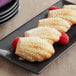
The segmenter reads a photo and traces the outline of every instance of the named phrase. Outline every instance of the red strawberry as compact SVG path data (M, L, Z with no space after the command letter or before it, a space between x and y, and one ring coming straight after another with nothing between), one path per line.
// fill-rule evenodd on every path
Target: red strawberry
M17 39L16 37L12 43L13 48L16 49L17 43L20 38L21 37L17 37Z
M60 33L63 35L60 37L59 43L62 44L66 45L69 41L69 36L64 32Z
M61 9L57 6L52 6L48 8L50 9L48 10L52 10Z

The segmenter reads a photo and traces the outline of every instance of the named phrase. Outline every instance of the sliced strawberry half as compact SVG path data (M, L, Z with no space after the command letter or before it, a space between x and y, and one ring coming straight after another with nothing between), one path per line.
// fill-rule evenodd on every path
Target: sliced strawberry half
M17 44L19 39L21 38L19 37L17 37L17 39L16 37L12 43L13 48L16 49Z
M69 42L69 36L64 32L60 33L62 34L60 38L59 43L65 45Z
M52 10L61 9L57 6L51 6L50 8L49 6L49 11Z

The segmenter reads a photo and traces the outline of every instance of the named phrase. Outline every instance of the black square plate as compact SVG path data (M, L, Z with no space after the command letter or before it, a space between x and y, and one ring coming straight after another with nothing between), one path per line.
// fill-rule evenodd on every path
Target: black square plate
M5 38L1 40L0 41L0 55L3 57L16 64L23 68L38 74L39 73L46 67L54 61L59 57L71 47L75 44L76 40L76 32L75 34L76 30L76 26L74 26L67 32L70 38L70 42L66 45L65 46L57 44L54 45L56 51L55 55L51 57L51 58L45 61L41 62L34 62L34 63L26 61L27 60L20 60L20 59L16 54L15 56L14 51L11 45L11 44L15 37L22 36L23 36L24 32L30 29L37 27L37 23L39 19L46 18L48 13L48 9L47 9L41 13L25 24L23 25L19 28L13 32ZM67 5L68 4L72 4L72 3L65 1L60 1L56 3L55 6L57 6L62 7L65 3Z

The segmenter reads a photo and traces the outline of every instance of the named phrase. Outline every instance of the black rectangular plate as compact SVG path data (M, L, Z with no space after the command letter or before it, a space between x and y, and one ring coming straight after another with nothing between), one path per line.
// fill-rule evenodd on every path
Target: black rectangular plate
M54 46L56 51L55 55L53 56L49 59L42 62L34 62L34 63L26 61L27 60L20 60L19 57L14 54L14 51L11 45L11 44L14 39L15 38L19 36L23 36L24 32L30 29L37 27L37 23L39 19L41 19L46 18L48 13L48 9L47 9L41 13L37 16L35 17L31 20L16 30L5 38L1 40L0 41L0 55L3 57L16 64L23 68L38 74L39 73L47 66L53 62L54 61L65 52L69 49L67 48L70 48L74 43L75 45L76 39L76 32L75 34L76 30L76 26L74 26L67 32L70 38L70 42L66 45L64 46L59 44L55 44ZM72 3L65 1L60 1L56 3L55 6L57 6L62 7L65 3L67 5L68 4L72 4Z

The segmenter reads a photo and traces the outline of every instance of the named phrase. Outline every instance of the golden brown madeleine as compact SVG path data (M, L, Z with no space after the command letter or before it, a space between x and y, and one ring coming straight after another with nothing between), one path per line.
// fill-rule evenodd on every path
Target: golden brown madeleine
M25 59L32 62L37 61L42 61L47 59L51 57L55 52L55 51L52 45L45 40L38 37L23 37L25 38L20 38L18 41L18 42L15 54L20 56Z
M76 5L64 5L63 8L65 9L69 9L76 10Z
M59 31L54 28L48 27L44 26L46 27L39 27L29 30L25 32L25 37L33 36L34 38L36 36L41 38L44 39L45 39L52 44L59 41L61 34Z
M53 10L49 11L48 16L49 18L54 17L60 17L66 20L67 20L73 24L76 24L76 11L71 9L56 9L58 10Z
M47 26L55 28L61 32L67 32L70 28L71 26L68 21L65 20L61 18L47 18L39 20L38 25L39 26Z

